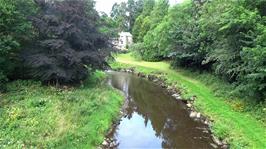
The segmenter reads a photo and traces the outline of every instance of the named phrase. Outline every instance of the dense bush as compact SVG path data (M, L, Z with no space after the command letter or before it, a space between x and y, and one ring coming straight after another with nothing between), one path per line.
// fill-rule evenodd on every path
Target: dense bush
M215 2L206 3L203 9L200 24L202 28L201 34L205 39L201 47L202 49L206 51L205 61L202 63L212 63L212 67L215 73L225 78L231 82L234 82L237 86L237 90L243 94L261 99L265 99L266 86L266 69L265 56L264 59L266 49L265 34L265 16L262 16L259 11L260 5L253 5L247 1L237 1L223 2L213 1Z
M4 0L0 0L0 90L4 88L4 83L10 78L14 78L14 75L19 64L19 53L23 45L27 44L30 39L32 38L33 34L31 23L27 19L27 15L33 14L36 8L32 0L14 0L10 1Z
M131 45L129 49L133 54L135 58L136 57L137 59L141 59L144 52L144 44L142 43L135 43Z
M60 1L52 1L38 0L37 3L40 8L40 11L38 15L31 18L34 26L38 32L39 36L31 47L23 52L23 57L27 66L30 70L29 72L30 76L45 82L60 83L75 83L85 79L95 69L102 69L107 66L106 59L109 55L108 39L98 31L98 25L99 17L97 12L94 8L94 2L90 0L82 0L74 1L70 0Z
M266 96L266 64L265 60L266 42L265 38L266 18L265 6L266 2L262 0L254 1L249 0L233 1L204 1L193 0L179 4L171 8L167 16L154 28L150 27L148 33L144 35L143 45L144 49L140 50L140 55L144 60L155 61L171 57L173 60L173 66L192 67L203 70L207 69L236 85L235 91L241 95L254 97L257 99L265 100ZM137 40L139 43L143 40Z

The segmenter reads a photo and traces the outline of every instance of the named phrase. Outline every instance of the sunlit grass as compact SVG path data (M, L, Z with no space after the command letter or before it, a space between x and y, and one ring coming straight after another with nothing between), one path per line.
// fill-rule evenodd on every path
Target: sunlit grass
M165 62L148 62L136 60L129 54L121 54L116 57L116 61L112 65L113 68L117 68L134 67L139 71L148 74L155 72L160 72L166 74L167 82L175 85L183 90L184 96L188 97L194 95L198 97L195 103L196 108L207 116L214 121L212 129L217 136L224 138L230 143L232 148L252 148L261 149L266 148L266 130L265 123L261 122L256 119L250 114L241 112L235 109L226 99L226 95L217 97L213 91L213 89L207 86L202 82L194 78L198 78L192 75L188 75L188 72L180 70L175 70L171 69L169 63Z
M102 82L104 79L104 73L98 72L92 76L90 80L86 81L82 87L64 89L60 89L53 87L44 86L37 82L33 81L17 81L9 84L8 87L9 93L2 95L0 111L0 148L74 148L94 148L102 143L105 134L112 122L117 116L123 99L122 94Z

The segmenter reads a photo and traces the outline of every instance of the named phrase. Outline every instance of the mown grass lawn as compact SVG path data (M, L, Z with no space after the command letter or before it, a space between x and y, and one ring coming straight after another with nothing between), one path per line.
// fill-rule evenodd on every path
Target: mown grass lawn
M123 98L121 93L108 86L103 82L105 75L103 72L96 72L93 76L80 87L64 89L59 89L54 87L44 86L37 82L33 81L18 81L8 84L8 93L1 95L0 106L0 148L96 148L103 141L105 133L110 127L113 121L118 115Z
M150 62L140 61L135 59L129 54L121 54L116 57L116 61L112 65L113 68L135 67L137 71L149 74L156 72L166 73L167 82L172 84L174 83L178 88L182 88L183 92L185 92L185 96L189 96L194 95L197 97L195 104L196 108L211 119L214 120L212 128L211 128L215 134L215 135L226 139L230 144L232 148L247 148L262 149L266 148L266 128L265 123L258 120L251 115L234 109L232 105L229 104L225 98L215 96L213 89L207 86L202 82L194 78L187 75L180 70L176 70L170 69L169 63L165 62Z

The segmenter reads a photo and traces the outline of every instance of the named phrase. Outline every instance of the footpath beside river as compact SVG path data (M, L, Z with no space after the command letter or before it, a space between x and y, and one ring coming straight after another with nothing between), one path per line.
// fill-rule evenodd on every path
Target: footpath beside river
M211 120L212 120L211 128L214 134L219 137L226 140L230 145L231 148L252 148L261 149L266 148L266 128L264 123L257 120L252 115L248 113L235 110L224 98L215 96L215 95L211 88L207 86L202 82L193 78L186 76L177 70L170 69L170 65L166 62L150 62L140 61L133 58L130 54L121 54L116 57L116 62L112 63L111 65L113 69L126 68L132 68L136 71L146 74L163 75L167 83L173 85L182 91L182 97L190 97L195 96L196 98L194 105L196 109Z

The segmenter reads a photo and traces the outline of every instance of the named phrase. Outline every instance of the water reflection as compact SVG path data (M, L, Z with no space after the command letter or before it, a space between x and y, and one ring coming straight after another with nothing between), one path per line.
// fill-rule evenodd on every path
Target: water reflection
M119 141L119 148L205 148L213 148L209 143L213 143L210 134L206 130L207 126L199 122L190 119L187 111L182 103L175 100L159 87L151 82L134 76L129 74L117 72L110 72L110 82L114 87L123 91L127 97L125 101L127 105L125 109L126 115L122 120L120 124L112 136Z

